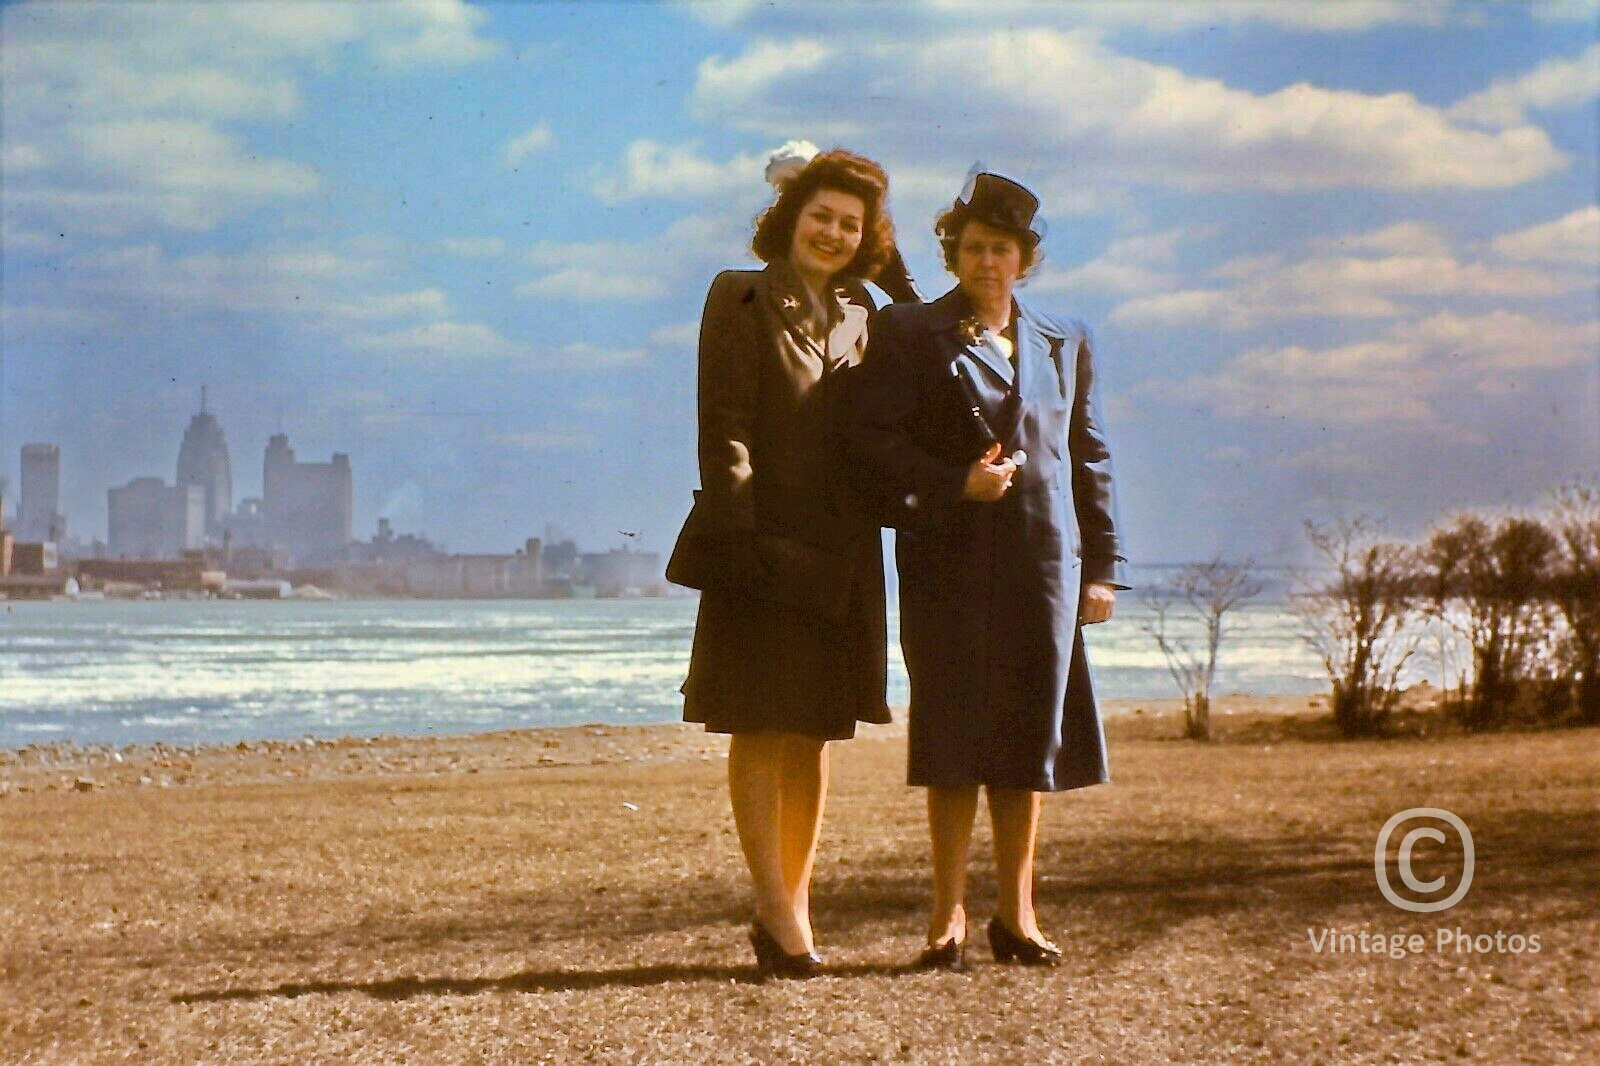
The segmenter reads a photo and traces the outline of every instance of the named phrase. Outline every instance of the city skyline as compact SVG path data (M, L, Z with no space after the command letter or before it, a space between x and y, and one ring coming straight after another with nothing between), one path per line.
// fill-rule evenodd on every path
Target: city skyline
M381 517L466 552L502 550L552 520L583 541L669 549L694 485L694 344L699 306L716 270L754 265L746 249L766 151L791 138L849 146L886 163L903 250L926 293L947 288L930 227L977 158L1038 188L1052 232L1022 299L1085 319L1095 331L1130 552L1136 562L1248 556L1274 564L1306 559L1302 520L1373 514L1407 537L1454 507L1534 506L1556 484L1600 471L1600 207L1596 202L1600 64L1595 3L1201 3L487 5L483 4L21 3L0 8L4 195L0 200L0 452L10 481L22 443L57 442L69 534L106 529L106 488L164 470L200 387L232 442L286 432L305 455L348 454L355 469L353 527L370 532ZM262 492L248 463L233 470L234 499Z

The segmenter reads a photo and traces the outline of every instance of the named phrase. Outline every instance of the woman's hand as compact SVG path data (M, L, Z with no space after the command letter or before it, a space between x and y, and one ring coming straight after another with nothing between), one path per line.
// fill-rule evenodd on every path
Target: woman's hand
M977 502L994 502L1000 499L1009 487L1017 467L1009 457L997 463L993 462L1001 455L1001 445L997 442L991 445L980 458L972 463L968 470L961 498Z
M1080 610L1080 623L1086 625L1104 622L1110 619L1113 613L1117 590L1108 584L1094 582L1086 585L1083 592Z

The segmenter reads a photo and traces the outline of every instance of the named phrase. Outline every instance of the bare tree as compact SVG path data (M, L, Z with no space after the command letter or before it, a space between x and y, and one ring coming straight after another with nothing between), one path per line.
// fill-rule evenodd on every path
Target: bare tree
M1565 620L1566 632L1561 643L1561 657L1574 691L1579 720L1589 725L1600 725L1600 486L1571 484L1556 491L1548 523L1561 548L1549 579L1550 597Z
M1398 700L1398 675L1421 639L1421 628L1413 624L1418 607L1415 554L1408 546L1381 538L1378 528L1366 518L1320 526L1308 521L1305 526L1311 545L1334 572L1322 580L1309 579L1291 595L1291 601L1306 627L1306 639L1320 657L1333 688L1332 703L1336 724L1346 736L1379 734Z
M1229 563L1218 557L1208 562L1189 564L1180 569L1171 584L1141 593L1140 600L1153 613L1153 619L1140 626L1154 638L1184 699L1184 735L1190 739L1211 740L1210 708L1211 696L1222 641L1230 631L1225 620L1231 610L1262 592L1264 583L1252 575L1252 562ZM1197 644L1176 633L1174 612L1185 608L1185 620L1200 625L1202 640Z

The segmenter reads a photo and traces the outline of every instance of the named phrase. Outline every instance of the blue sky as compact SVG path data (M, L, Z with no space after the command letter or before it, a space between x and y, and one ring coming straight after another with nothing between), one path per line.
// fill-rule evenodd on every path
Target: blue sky
M1246 554L1267 562L1303 558L1302 520L1370 514L1409 536L1452 507L1533 506L1557 483L1600 471L1600 51L1596 4L1499 5L1415 2L967 3L943 0L897 4L153 3L20 3L0 9L1 470L15 491L20 444L48 440L62 446L64 508L75 536L105 536L105 489L149 473L172 479L178 444L203 384L230 440L236 497L258 494L265 438L282 425L302 459L352 455L358 536L369 537L380 515L462 551L510 551L551 522L599 548L627 529L664 552L694 487L693 345L700 303L716 270L743 265L766 151L791 137L851 147L887 164L903 247L926 292L945 290L929 227L978 158L1039 190L1051 223L1046 263L1021 296L1088 321L1096 331L1129 543L1138 562Z

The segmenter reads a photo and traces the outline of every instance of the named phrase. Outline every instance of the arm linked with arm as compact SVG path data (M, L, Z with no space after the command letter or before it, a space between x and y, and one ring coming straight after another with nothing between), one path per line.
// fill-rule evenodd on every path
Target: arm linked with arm
M950 506L961 499L967 467L947 465L920 447L906 431L918 409L926 387L914 369L907 336L892 309L884 309L874 317L872 331L861 366L854 372L846 400L841 435L849 469L853 471L864 499L870 501L879 524L900 528L912 528L931 511Z

